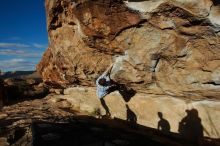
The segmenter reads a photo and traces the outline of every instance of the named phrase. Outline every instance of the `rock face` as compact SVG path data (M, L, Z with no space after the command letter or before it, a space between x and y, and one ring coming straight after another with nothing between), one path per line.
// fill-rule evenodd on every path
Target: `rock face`
M184 114L196 115L201 114L202 118L203 126L208 129L204 135L219 138L220 127L216 124L220 121L219 117L220 77L220 2L216 0L152 0L134 1L130 0L126 1L118 0L78 0L74 1L66 0L46 0L47 23L49 36L49 47L44 54L42 59L37 67L38 72L42 75L44 81L51 84L66 87L70 85L91 86L95 86L95 80L112 62L114 65L112 71L111 76L115 81L125 85L131 87L139 93L143 93L140 98L136 96L128 103L138 116L138 122L147 126L156 128L155 119L157 112L161 112L166 111L169 118L173 120L171 130L177 132L179 123ZM106 97L107 105L114 105L120 103L119 108L112 108L115 117L125 117L125 106L123 102L118 102L117 96ZM85 99L84 106L79 106L79 109L94 110L99 102L92 101ZM70 94L74 106L78 107L77 97L78 92ZM95 93L88 94L88 99L96 98ZM197 114L194 110L195 106L198 111ZM173 111L177 118L172 116Z
M219 126L220 114L220 102L212 101L188 101L176 98L166 95L160 95L140 93L136 93L136 95L131 98L129 102L125 102L119 93L120 92L114 92L109 95L105 98L106 104L109 109L112 118L118 118L132 122L136 122L142 125L160 130L165 133L169 135L169 132L177 133L183 136L189 136L195 140L197 136L206 136L214 138L219 138L220 124ZM96 90L92 87L88 88L80 87L76 87L72 88L64 89L64 95L54 95L50 102L58 104L70 110L77 111L83 111L89 114L99 116L99 115L104 115L106 111L101 105L99 100L96 96ZM65 104L69 102L68 107L61 104ZM161 119L159 115L163 115ZM163 130L167 128L164 132Z
M65 1L53 1L47 0L46 3L47 15L48 29L50 41L50 46L44 55L42 60L38 66L38 70L43 76L45 81L61 84L93 84L92 80L94 80L100 72L104 70L107 65L112 61L112 57L117 54L123 54L125 49L122 46L118 48L118 44L115 41L116 36L120 34L122 30L127 29L140 23L141 20L139 15L130 11L121 1L114 3L110 3L110 1L85 1L87 2L79 1L75 2Z
M89 85L94 85L94 80L107 68L110 63L114 63L112 75L114 80L135 87L136 90L148 90L176 96L184 96L190 98L204 97L209 98L218 98L220 89L220 23L219 19L220 15L220 6L218 1L204 0L183 1L178 0L172 1L163 0L155 1L123 1L119 0L115 1L106 0L84 1L74 1L46 0L47 19L49 38L49 46L37 68L43 77L44 81L64 86L72 84Z

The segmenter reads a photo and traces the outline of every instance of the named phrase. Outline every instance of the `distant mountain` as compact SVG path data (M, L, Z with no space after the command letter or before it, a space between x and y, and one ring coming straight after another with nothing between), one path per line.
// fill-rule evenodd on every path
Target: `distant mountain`
M30 78L41 78L41 76L35 71L11 71L7 72L3 72L0 74L0 78L6 79L7 78L23 78L21 79Z

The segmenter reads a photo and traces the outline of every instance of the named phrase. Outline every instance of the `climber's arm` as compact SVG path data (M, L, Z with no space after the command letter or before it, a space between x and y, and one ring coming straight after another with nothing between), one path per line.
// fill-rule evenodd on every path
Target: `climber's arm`
M105 74L107 81L110 81L111 80L110 77L111 72L113 65L112 63L107 70L106 69Z

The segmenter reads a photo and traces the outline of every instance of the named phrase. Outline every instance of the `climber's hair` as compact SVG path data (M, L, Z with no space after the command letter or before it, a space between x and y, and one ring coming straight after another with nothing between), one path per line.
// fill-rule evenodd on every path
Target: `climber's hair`
M99 79L98 83L103 86L107 85L106 84L106 79L104 78L100 78L102 79Z

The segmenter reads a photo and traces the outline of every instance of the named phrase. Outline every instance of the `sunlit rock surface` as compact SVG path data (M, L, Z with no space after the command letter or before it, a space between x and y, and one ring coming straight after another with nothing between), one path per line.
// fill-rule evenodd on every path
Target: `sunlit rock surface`
M167 120L170 126L170 132L178 133L182 134L180 130L181 126L180 122L185 118L189 120L185 123L191 125L189 129L190 133L194 133L199 131L199 129L195 128L198 125L202 125L201 129L204 136L215 138L219 138L219 134L220 128L219 124L220 116L220 102L212 101L195 101L180 99L179 98L166 95L157 95L151 94L137 93L132 97L128 103L123 99L119 92L114 92L109 95L105 98L106 104L110 111L112 118L118 118L126 120L128 119L128 108L134 113L137 119L137 123L145 126L157 129L160 119L157 112L161 112L163 116L163 119ZM78 111L83 111L89 114L98 116L101 115L105 115L105 110L101 105L99 100L96 96L95 88L73 87L75 88L69 88L64 90L64 95L53 95L53 98L51 98L50 103L57 104L62 107L63 106L69 110ZM127 109L126 104L128 107Z

